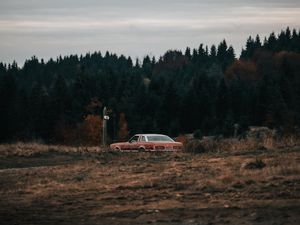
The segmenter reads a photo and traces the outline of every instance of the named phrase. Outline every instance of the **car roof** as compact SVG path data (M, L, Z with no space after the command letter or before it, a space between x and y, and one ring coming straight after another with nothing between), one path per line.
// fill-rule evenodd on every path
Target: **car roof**
M166 136L168 135L158 134L135 134L140 136L142 135L145 136Z

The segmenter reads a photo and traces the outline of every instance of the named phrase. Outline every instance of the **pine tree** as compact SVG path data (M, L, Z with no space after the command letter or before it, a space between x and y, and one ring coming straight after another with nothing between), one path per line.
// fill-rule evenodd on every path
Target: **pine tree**
M16 105L15 103L17 95L17 86L16 81L13 75L9 74L7 74L2 77L0 77L0 125L1 123L0 130L0 142L6 141L10 141L13 137L16 131L18 126L16 118Z
M190 61L191 57L191 51L189 47L187 47L185 51L185 55Z

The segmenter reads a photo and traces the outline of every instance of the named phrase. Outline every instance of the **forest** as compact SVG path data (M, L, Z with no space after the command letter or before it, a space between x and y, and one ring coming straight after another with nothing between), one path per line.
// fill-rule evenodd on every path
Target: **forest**
M170 50L158 58L146 56L142 59L134 59L108 52L104 53L97 52L80 55L61 56L45 61L34 56L26 61L21 67L15 62L8 65L0 62L0 143L8 142L40 140L46 143L55 143L73 145L79 144L96 145L101 143L102 117L103 106L107 106L110 119L108 123L108 136L110 141L125 140L131 135L137 133L163 133L175 137L180 134L193 133L199 135L221 135L225 137L233 135L234 124L239 124L239 135L243 134L249 126L265 126L276 129L283 134L298 132L300 123L300 30L286 28L278 34L272 33L263 39L259 36L248 38L239 57L232 47L224 40L217 45L207 46L201 44L195 50L187 47L185 51Z

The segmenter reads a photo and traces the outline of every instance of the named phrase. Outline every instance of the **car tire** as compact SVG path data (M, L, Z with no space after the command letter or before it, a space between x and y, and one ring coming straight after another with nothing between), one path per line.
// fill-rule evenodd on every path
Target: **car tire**
M141 147L137 150L139 150L139 152L145 152L145 148Z

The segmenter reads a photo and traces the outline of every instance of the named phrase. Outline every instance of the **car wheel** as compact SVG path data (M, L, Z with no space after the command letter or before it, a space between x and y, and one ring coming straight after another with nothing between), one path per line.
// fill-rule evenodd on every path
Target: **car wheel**
M141 147L139 148L139 152L145 152L145 148Z
M116 151L120 151L121 150L120 147L115 147L114 150Z

